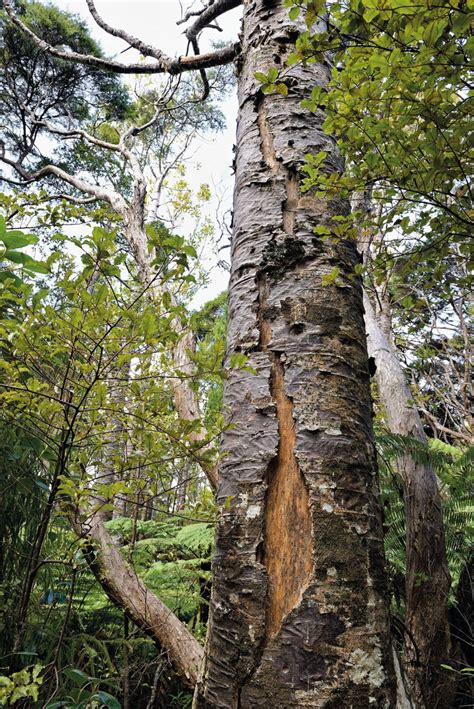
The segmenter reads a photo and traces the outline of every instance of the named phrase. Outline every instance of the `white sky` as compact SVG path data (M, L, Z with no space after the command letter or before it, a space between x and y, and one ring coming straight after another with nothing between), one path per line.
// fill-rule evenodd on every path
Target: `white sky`
M99 13L110 25L123 29L172 56L184 54L186 50L186 40L183 35L184 25L176 25L176 21L182 16L179 0L97 0L96 6ZM237 110L236 96L235 92L220 106L226 117L227 128L221 133L214 133L193 145L191 164L187 165L187 177L192 187L197 187L202 183L208 183L212 191L224 195L221 207L230 209L232 194L232 180L230 166L233 158L232 147L235 141L235 125ZM108 56L119 54L126 46L124 42L107 34L97 27L90 15L85 0L55 0L54 4L63 9L77 14L87 21L92 33ZM197 307L226 288L229 275L216 265L217 257L210 248L204 252L206 270L210 271L210 282L208 287L200 291L193 301L193 306ZM200 51L211 50L211 41L236 41L240 26L241 9L237 8L223 16L218 22L223 31L207 30L200 43ZM120 57L121 61L137 61L137 53L130 50ZM212 217L217 207L217 196L210 205L209 213ZM229 252L227 248L220 256L228 260Z

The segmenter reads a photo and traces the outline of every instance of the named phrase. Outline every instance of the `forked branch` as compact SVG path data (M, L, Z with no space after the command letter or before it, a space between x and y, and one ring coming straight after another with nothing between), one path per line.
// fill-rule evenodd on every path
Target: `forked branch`
M197 18L191 26L186 30L185 34L189 41L196 39L199 33L208 26L216 19L220 16L242 4L243 0L214 0L205 8L199 13ZM181 22L185 22L191 15L188 14Z

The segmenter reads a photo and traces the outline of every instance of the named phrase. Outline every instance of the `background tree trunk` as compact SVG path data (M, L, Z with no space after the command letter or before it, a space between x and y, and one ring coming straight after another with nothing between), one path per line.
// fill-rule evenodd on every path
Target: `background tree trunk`
M417 707L431 708L449 706L453 689L453 674L441 669L441 663L447 664L450 654L450 637L448 617L448 599L451 580L447 560L441 498L436 475L431 466L417 462L410 454L398 457L397 465L404 487L406 538L406 625L404 665ZM373 358L379 398L388 430L392 433L411 437L426 443L426 435L397 353L392 331L392 319L387 282L373 284L375 296L372 302L365 290L363 296L369 357ZM359 247L366 265L370 265L373 247L382 239L377 231L362 229L359 236ZM367 213L371 205L370 191L353 193L352 209Z
M330 224L332 217L349 211L345 201L324 202L299 190L299 169L307 152L328 151L327 165L330 170L343 169L334 142L321 131L322 116L303 112L299 103L315 84L327 82L328 69L321 65L293 68L288 98L275 94L263 96L253 75L283 61L298 31L281 2L256 0L245 3L243 30L243 60L239 78L239 111L227 354L244 353L255 373L240 371L231 374L224 389L233 428L225 433L218 496L222 511L218 528L207 655L195 697L195 707L395 706L395 674L391 655L381 523L371 425L369 382L360 282L353 276L357 255L353 242L324 243L312 231L317 224ZM323 287L321 277L338 267L336 283Z
M407 453L398 459L397 466L404 484L406 531L406 620L407 628L404 664L417 706L431 708L449 706L452 686L452 674L442 669L441 664L449 664L450 640L448 617L448 600L450 585L450 576L447 561L441 499L436 476L431 466L417 462ZM378 321L368 296L364 292L364 305L369 354L375 361L378 390L388 429L393 433L411 437L425 442L426 438L421 421L394 346L387 337Z
M173 351L173 367L178 371L183 373L184 377L175 377L172 381L172 389L174 405L179 416L185 421L194 421L201 418L201 414L198 396L191 386L191 378L195 368L191 354L195 349L195 334L189 331L182 334ZM143 224L137 226L133 225L126 230L126 239L131 246L137 263L140 280L144 285L153 284L154 276L152 258L147 249L147 237ZM214 491L217 486L217 470L216 466L202 459L200 465ZM209 449L209 445L205 443L206 431L203 425L189 436L190 442L195 443L203 442L202 453ZM173 325L178 333L182 331L182 326L178 318L174 318ZM144 199L138 200L135 209L143 211ZM177 479L178 494L182 493L183 480ZM150 290L152 296L158 293L159 287L151 285ZM174 294L170 293L173 304L175 304Z

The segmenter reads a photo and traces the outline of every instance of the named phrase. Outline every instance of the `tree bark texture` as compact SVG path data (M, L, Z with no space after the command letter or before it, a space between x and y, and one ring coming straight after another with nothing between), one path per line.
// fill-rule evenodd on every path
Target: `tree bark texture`
M450 640L448 617L448 600L450 585L450 576L447 562L441 499L436 476L431 466L422 464L407 453L398 459L397 466L404 484L406 531L406 621L408 632L406 637L405 666L417 707L435 708L448 706L452 687L451 674L441 667L442 663L449 664ZM369 354L375 360L377 385L388 428L391 432L426 441L424 430L394 346L389 340L378 321L368 296L364 292L364 305Z
M303 112L299 103L315 84L327 82L328 69L322 65L293 68L289 96L263 95L254 74L283 61L298 32L280 1L248 0L244 8L242 61L239 78L239 108L227 354L245 353L254 372L240 371L231 373L224 389L232 428L225 433L217 497L222 508L217 535L208 644L202 674L195 695L195 707L253 708L258 707L395 707L396 684L390 644L382 534L372 433L368 370L360 281L353 275L357 256L355 244L348 242L326 243L312 229L349 210L344 200L328 203L300 190L300 168L307 152L328 151L327 169L343 169L334 141L321 130L322 116ZM336 284L323 287L322 276L340 268Z

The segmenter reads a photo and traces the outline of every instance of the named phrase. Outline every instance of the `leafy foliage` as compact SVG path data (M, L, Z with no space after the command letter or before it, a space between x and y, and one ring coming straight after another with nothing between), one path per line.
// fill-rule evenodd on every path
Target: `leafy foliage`
M4 706L13 704L22 699L30 698L37 702L38 698L38 692L43 680L41 673L43 669L41 665L36 665L30 670L26 668L14 673L10 677L0 676L0 705Z
M95 583L80 554L81 542L70 533L67 512L72 504L86 517L95 511L132 510L132 517L110 521L112 530L121 536L123 551L152 586L164 591L165 600L202 636L208 586L214 503L190 485L188 494L196 499L187 514L208 520L183 527L181 521L159 522L161 509L166 516L174 503L176 470L199 459L200 451L190 436L198 422L184 424L173 409L169 380L173 372L168 354L180 336L175 327L176 318L186 326L184 307L172 303L166 290L151 295L126 272L127 254L116 247L115 234L96 227L90 236L79 238L55 234L52 238L65 250L52 252L47 279L38 288L28 271L23 278L5 279L0 286L0 357L3 428L2 489L11 499L9 515L2 519L0 537L3 560L0 593L8 599L2 619L5 656L20 664L39 658L60 668L69 667L76 678L85 674L88 679L74 689L72 673L62 674L57 706L87 706L96 700L104 703L108 690L112 707L121 680L113 660L129 649L120 635L121 613L115 609L100 632L100 618L110 614L110 603ZM158 275L162 282L191 283L187 262L196 253L183 238L173 239L166 230L161 248L157 240ZM24 636L18 636L18 599L24 597L27 579L34 573L35 583L28 599L29 621ZM29 567L32 541L44 517L48 525L38 566ZM136 650L146 654L152 684L154 655L148 640L138 637ZM10 247L28 245L29 236L14 230ZM18 637L21 653L9 656ZM5 242L12 232L3 232ZM153 520L145 517L153 509Z
M317 87L305 104L312 111L326 111L325 131L335 135L347 161L345 177L325 174L310 157L306 187L317 186L325 191L363 189L370 185L375 198L388 206L385 219L407 235L426 233L430 241L446 246L448 238L461 244L464 250L472 223L470 183L469 176L472 170L467 147L470 110L469 59L472 55L471 16L467 5L387 1L382 4L369 0L331 3L329 21L324 23L325 4L319 0L287 3L304 11L308 30L300 36L290 62L319 60L329 51L335 59L328 88ZM313 22L320 19L314 32Z
M57 119L61 122L71 119L84 120L90 117L93 112L99 110L108 118L123 116L128 109L129 103L128 93L116 76L55 59L37 49L28 37L7 21L2 10L2 68L0 86L2 95L3 117L2 131L5 148L22 157L22 162L31 151L41 128L32 121L32 115L38 120ZM84 51L100 57L102 51L91 37L85 23L72 14L39 2L20 2L18 8L23 20L40 36L55 46L65 46L74 51ZM40 159L37 153L36 162Z

